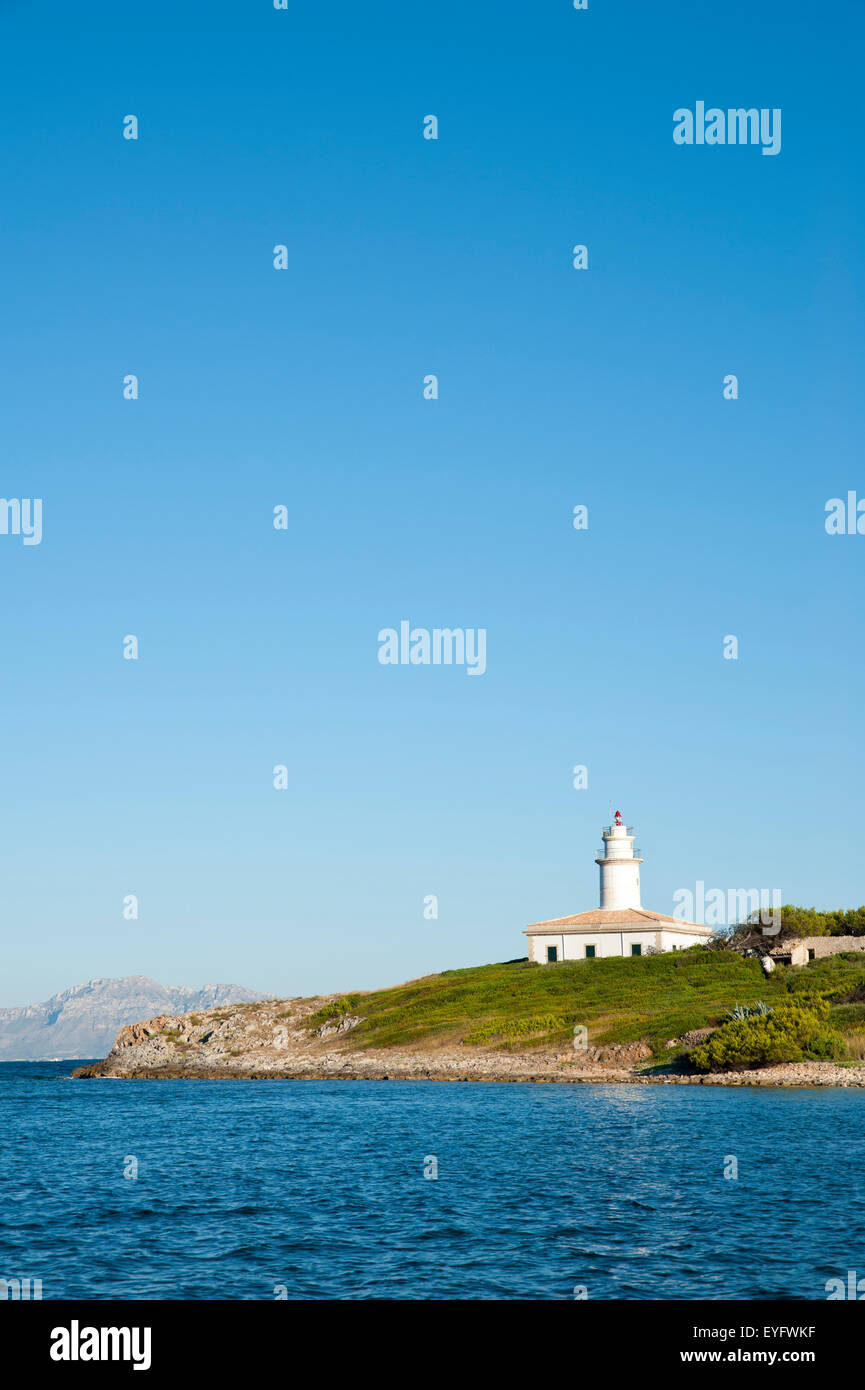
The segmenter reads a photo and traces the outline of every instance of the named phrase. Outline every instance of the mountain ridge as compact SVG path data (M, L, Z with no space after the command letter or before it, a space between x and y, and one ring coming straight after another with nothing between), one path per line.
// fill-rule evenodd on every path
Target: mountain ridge
M38 1003L0 1009L0 1061L66 1060L102 1057L108 1052L118 1031L125 1026L158 1013L182 1013L241 1003L262 1001L267 995L233 984L209 983L198 989L187 986L164 986L144 974L123 977L95 977L67 988Z

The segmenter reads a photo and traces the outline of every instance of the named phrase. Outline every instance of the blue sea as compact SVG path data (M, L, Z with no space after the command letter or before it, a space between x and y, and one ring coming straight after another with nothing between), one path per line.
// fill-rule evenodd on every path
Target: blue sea
M43 1299L572 1299L581 1293L596 1300L825 1298L826 1280L865 1268L865 1092L857 1090L761 1090L699 1087L364 1082L71 1080L71 1063L0 1063L0 1278L41 1278Z

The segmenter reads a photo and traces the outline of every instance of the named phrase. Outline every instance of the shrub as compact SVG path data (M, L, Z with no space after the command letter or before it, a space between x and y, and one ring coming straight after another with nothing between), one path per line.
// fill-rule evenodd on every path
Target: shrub
M822 999L808 1000L807 1006L784 1002L767 1013L745 1018L738 1018L725 1023L704 1043L692 1050L690 1060L697 1069L703 1071L738 1070L812 1058L823 1060L837 1059L844 1055L843 1043L838 1033L828 1025L829 1007Z

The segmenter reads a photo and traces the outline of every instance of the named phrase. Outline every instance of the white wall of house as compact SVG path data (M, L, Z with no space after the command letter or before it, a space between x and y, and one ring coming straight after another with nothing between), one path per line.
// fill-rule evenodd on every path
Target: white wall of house
M711 938L704 934L695 934L664 931L660 932L661 940L661 946L662 950L683 949L696 944L706 944Z
M586 959L586 945L595 946L595 958L632 955L632 945L639 944L644 955L650 947L664 951L684 948L705 940L703 936L652 929L625 929L621 931L590 933L592 931L532 934L528 937L530 961L547 964L547 947L557 947L557 961Z

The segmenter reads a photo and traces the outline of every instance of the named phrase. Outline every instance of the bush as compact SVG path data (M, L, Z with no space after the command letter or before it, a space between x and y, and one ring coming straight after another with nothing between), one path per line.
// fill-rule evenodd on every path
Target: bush
M838 1033L828 1025L829 1007L822 999L808 1000L807 1006L786 1002L777 1006L767 1014L734 1020L724 1024L704 1043L692 1050L690 1060L697 1069L703 1071L738 1070L806 1059L833 1060L844 1056L843 1043Z

